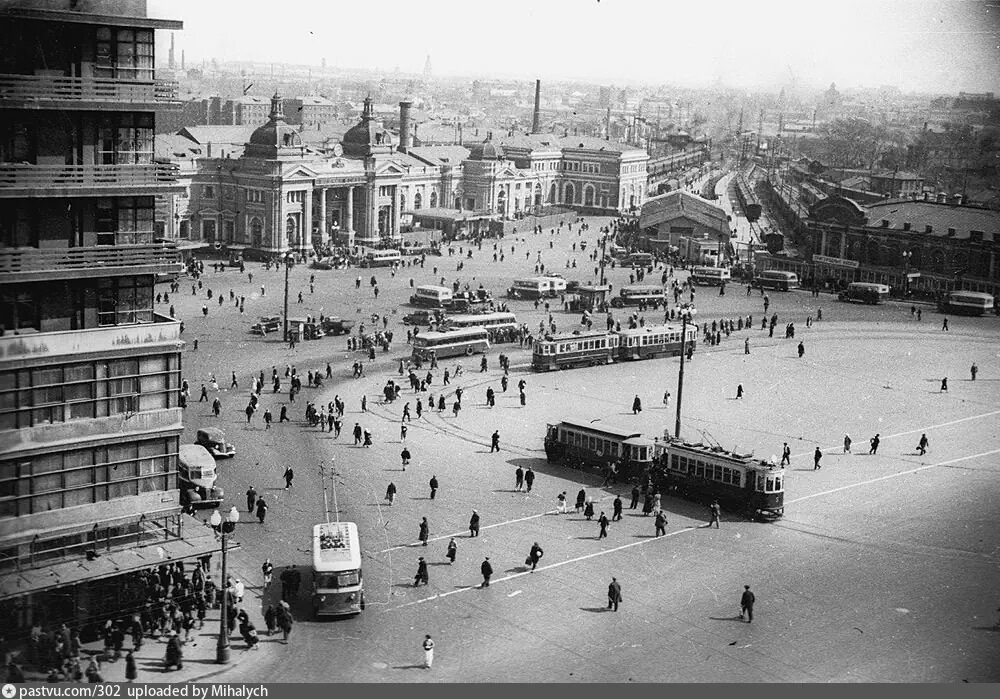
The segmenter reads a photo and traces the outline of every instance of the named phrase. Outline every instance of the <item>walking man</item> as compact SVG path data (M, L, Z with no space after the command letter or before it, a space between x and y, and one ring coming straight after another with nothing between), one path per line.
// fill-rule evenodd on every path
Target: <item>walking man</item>
M256 515L258 519L260 524L263 525L264 523L268 507L264 499L262 497L257 500L256 505Z
M634 415L636 415L641 412L642 408L641 404L641 400L639 396L635 395L632 406L632 411Z
M918 454L922 456L925 455L929 442L927 438L925 433L923 433L918 443L918 447L917 448Z
M622 515L623 503L620 497L616 495L616 497L613 503L613 512L612 521L619 521L622 519Z
M782 456L780 466L790 465L790 448L787 443L783 444Z
M614 576L608 588L608 609L616 612L618 611L618 607L622 600L622 596L621 587Z
M397 489L393 482L390 482L387 487L385 499L389 501L389 505L392 506Z
M491 437L491 448L490 453L499 452L499 441L500 437L498 431L494 431Z
M736 394L736 398L738 399L742 399L744 391L742 384L740 383L737 388Z
M944 392L948 391L948 381L947 377L943 377L941 381L940 392Z
M432 477L429 482L430 490L430 499L435 499L436 494L438 487L438 480L436 479L436 475L432 475Z
M429 583L429 576L428 567L424 557L419 557L418 562L418 569L414 578L414 588L422 582L427 586Z
M821 463L822 453L819 447L817 446L814 452L814 470L817 470L821 468Z
M844 453L851 453L851 447L852 441L849 435L845 435L843 445L843 449Z
M422 546L426 546L429 538L429 525L426 517L423 517L419 527L419 539L422 543Z
M749 338L746 338L745 341L744 347L744 351L745 355L749 355L750 353L750 342Z
M870 441L870 448L869 455L876 455L878 447L880 443L880 435L877 433Z
M949 331L949 326L947 317L945 317L944 319L943 317L942 331Z
M481 571L483 578L483 582L481 587L490 587L490 579L493 573L493 568L489 561L489 557L487 555L481 565Z
M425 659L424 666L427 669L431 669L433 663L435 643L429 634L427 634L422 644Z
M598 539L607 538L607 529L609 525L609 521L604 512L602 511L599 518L598 522L600 526L600 530L599 534Z
M515 490L519 492L522 489L524 481L524 472L522 468L518 466L515 472Z
M631 500L630 504L629 509L636 509L638 505L638 501L640 496L640 490L638 485L634 485L631 492Z
M721 508L717 500L714 500L710 506L710 521L707 526L710 528L713 523L715 524L716 528L720 528Z
M667 519L662 510L656 514L654 522L655 526L655 536L658 537L665 534L665 527L667 523Z
M283 476L286 484L284 489L287 490L292 486L292 482L294 477L294 473L292 468L289 466L287 466Z
M747 623L752 623L753 619L753 608L755 601L755 595L750 589L750 585L745 585L741 598L741 606L740 619L743 620L745 614L747 618Z
M473 510L469 523L470 538L479 536L480 522L480 517L477 511Z
M525 565L530 564L532 573L535 570L540 559L543 555L543 551L538 542L534 542L530 550L528 558Z
M971 378L972 382L976 380L976 376L978 372L978 368L975 362L973 362L970 369Z
M798 346L798 356L799 358L803 357L805 350L804 346L804 342L800 341L799 345Z
M355 446L361 444L362 440L362 435L363 431L359 423L356 423L353 429L354 442Z
M527 493L531 492L535 476L533 469L530 466L525 473L524 479Z
M449 542L447 548L446 554L446 558L449 560L449 564L453 564L455 561L457 553L457 544L453 536Z
M246 492L246 500L248 512L253 513L255 508L255 504L258 496L257 492L253 486L251 485Z

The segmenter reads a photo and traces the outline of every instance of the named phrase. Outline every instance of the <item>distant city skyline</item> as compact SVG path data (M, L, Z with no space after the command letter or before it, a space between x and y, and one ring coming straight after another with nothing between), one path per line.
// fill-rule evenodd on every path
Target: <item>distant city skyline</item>
M362 69L421 74L429 54L435 75L514 79L572 80L601 84L664 83L691 87L715 85L775 90L793 83L802 89L818 89L835 82L839 88L893 86L905 91L946 93L1000 91L1000 2L955 0L849 0L826 4L773 0L684 3L662 0L509 0L500 14L491 10L497 6L456 0L427 0L421 3L386 0L373 4L288 0L280 4L226 0L148 0L150 15L183 20L185 29L176 33L177 61L184 50L189 68L205 59L321 65L343 70ZM158 55L165 60L171 32L158 32Z

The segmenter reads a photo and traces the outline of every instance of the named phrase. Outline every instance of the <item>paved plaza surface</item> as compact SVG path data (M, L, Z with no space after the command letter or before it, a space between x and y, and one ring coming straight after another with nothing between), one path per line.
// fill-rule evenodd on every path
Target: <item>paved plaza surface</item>
M458 255L429 258L423 268L319 271L300 267L291 271L291 315L332 314L362 321L374 313L388 316L395 335L392 351L366 363L364 379L351 379L351 365L365 356L347 351L344 337L301 343L292 351L278 339L247 334L257 316L280 312L283 275L250 262L253 282L236 270L203 275L204 288L248 297L244 316L229 302L202 317L205 289L192 296L190 280L171 299L185 324L184 373L192 387L186 438L200 426L219 423L239 449L236 458L219 466L228 500L242 508L243 492L253 484L271 506L264 526L247 516L237 530L236 564L266 601L276 592L259 590L259 565L267 555L279 567L310 564L310 527L325 518L320 463L336 474L328 502L362 532L367 610L355 619L309 621L308 584L303 584L291 643L248 657L214 679L256 681L500 682L555 681L1000 681L1000 634L993 630L1000 591L998 513L1000 509L1000 367L998 318L950 319L951 331L941 331L941 315L926 305L918 323L907 305L857 306L804 292L769 292L770 313L779 315L774 339L760 329L762 298L738 286L697 289L698 322L753 315L755 329L737 332L714 348L700 345L685 369L682 436L691 441L709 441L767 458L791 445L784 519L772 524L751 523L724 513L721 529L707 529L703 506L667 497L668 536L654 539L652 518L629 512L598 541L598 525L577 514L554 515L557 493L584 489L610 517L612 499L627 486L600 487L598 474L546 464L542 444L546 423L572 419L635 427L651 438L673 429L679 360L674 358L541 374L531 372L529 351L507 344L490 349L488 372L479 373L479 358L442 360L427 394L441 394L441 372L461 362L464 375L447 387L448 411L415 417L416 395L404 388L396 403L381 405L381 389L409 351L400 321L410 283L482 283L499 296L515 277L532 273L537 255L568 279L593 280L593 262L587 259L605 219L588 219L590 231L510 235L502 241L506 260L494 263L489 241L457 272ZM304 372L324 368L330 361L335 375L321 390L306 387L289 407L291 421L265 430L259 412L248 427L244 413L252 374L277 366L286 390L274 396L267 382L260 403L276 415L287 400L286 364ZM306 400L324 404L337 394L348 405L340 440L303 422ZM222 387L223 417L212 418L209 402L196 403L201 383L214 373ZM404 473L400 463L399 415L408 400L413 414L406 442L414 458ZM753 624L739 621L739 597L746 583L758 596ZM511 309L535 331L546 313L528 302L511 302ZM532 493L514 492L514 469L520 465L538 473ZM622 583L624 601L617 613L606 610L606 588L613 575ZM420 643L428 632L438 643L434 668L423 670ZM350 432L356 421L373 432L373 448L354 447ZM430 585L412 587L418 555L430 562ZM579 328L580 314L562 312L552 304L559 331ZM524 559L535 540L546 552L536 572L528 572ZM511 356L510 388L501 392L497 354ZM491 587L479 590L482 557L489 556L495 572ZM467 525L473 508L482 516L481 536L469 539ZM431 526L428 547L413 545L423 516ZM628 282L629 269L607 271L615 289ZM466 390L458 418L449 410L458 385ZM286 492L281 473L289 463L296 471L294 486ZM454 566L443 556L451 535L459 545ZM877 456L868 456L868 439L877 432L883 441ZM400 491L391 508L382 496L390 480ZM922 458L914 447L925 431L931 446ZM492 431L499 430L501 453L488 453ZM825 453L821 471L811 469L816 445ZM526 380L527 406L519 406L516 385ZM487 385L498 393L495 409L484 405ZM428 499L431 475L441 482L436 500ZM845 432L854 440L853 455L841 453ZM795 322L795 340L781 338L786 322ZM630 404L637 393L645 409L633 416ZM662 311L647 311L646 323L662 321ZM231 370L237 372L240 388L228 390ZM377 300L367 280L373 275L380 281ZM975 383L968 374L973 360L981 370ZM669 410L661 402L666 388L673 394ZM571 250L581 239L589 243L586 253ZM316 274L315 294L309 294L308 275Z

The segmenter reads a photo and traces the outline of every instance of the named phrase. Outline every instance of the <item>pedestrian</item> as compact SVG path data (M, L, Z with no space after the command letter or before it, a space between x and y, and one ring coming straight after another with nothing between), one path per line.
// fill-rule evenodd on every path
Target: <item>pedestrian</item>
M851 453L851 447L852 441L849 435L845 434L843 445L843 453Z
M562 514L567 512L567 503L566 492L564 491L557 496L557 513Z
M271 424L273 420L273 415L268 407L263 414L263 419L265 423L265 429L270 429Z
M251 485L246 492L246 498L247 508L248 512L253 513L258 494L253 485Z
M212 403L212 411L215 417L219 417L221 412L221 402L219 398L215 397Z
M753 608L755 601L755 595L750 589L750 585L745 585L741 598L740 605L741 606L740 619L743 620L745 614L747 618L747 623L752 623L753 619Z
M949 331L949 325L947 317L943 317L942 331Z
M975 362L973 362L970 369L971 378L972 382L976 380L976 376L978 372L978 368Z
M720 528L721 508L717 500L714 500L710 506L710 521L707 526L710 527L714 522L716 528Z
M532 468L530 466L525 473L524 480L525 480L526 492L530 493L532 489L533 483L535 479L535 474Z
M941 381L940 392L944 392L948 391L948 381L947 377L943 377Z
M264 524L267 511L268 507L264 499L262 497L257 500L256 507L256 515L261 525Z
M426 585L429 584L429 576L428 567L424 557L419 557L417 571L414 577L414 588L422 582Z
M592 498L588 498L585 504L584 509L584 515L589 522L594 515L594 507Z
M451 537L447 547L446 558L448 558L450 564L454 564L457 553L457 544L454 537Z
M665 527L668 522L667 521L666 517L661 510L656 516L654 521L655 529L655 536L658 537L665 534Z
M804 342L800 341L798 345L798 356L799 358L803 357L805 350L804 346Z
M494 431L491 437L491 448L490 453L499 452L499 443L500 437L498 431Z
M470 538L479 536L480 524L480 517L477 511L473 510L469 523Z
M617 612L619 604L622 602L622 596L621 587L616 578L614 576L608 587L608 609Z
M744 391L742 384L740 383L737 388L736 394L736 398L738 399L742 399Z
M584 489L581 489L577 494L575 506L576 512L578 513L582 512L585 506L587 500L586 497L586 493Z
M422 520L419 527L419 539L421 542L422 546L426 546L429 538L429 525L426 517L422 517Z
M522 468L518 466L515 472L515 490L519 492L522 489L524 480L524 472Z
M390 506L393 504L397 489L393 482L390 482L387 487L385 499L389 501Z
M435 643L429 634L427 634L422 644L424 651L424 658L425 656L424 667L427 669L431 669L433 663Z
M356 423L353 429L354 442L355 446L361 444L363 431L359 423Z
M637 484L632 487L631 493L631 500L630 504L629 509L636 509L638 505L638 501L640 496L640 490Z
M880 443L880 435L877 433L870 441L870 448L869 455L876 455L878 447Z
M790 448L786 441L783 445L782 456L780 466L790 465Z
M430 492L430 499L433 500L435 499L438 488L438 481L436 475L432 475L432 477L429 482Z
M616 495L616 496L613 502L613 512L612 521L620 521L622 518L623 503L620 496Z
M286 467L283 477L285 481L285 490L288 490L292 486L292 482L294 477L294 472L291 466Z
M670 398L670 394L669 390L666 390L663 397L663 403L665 408L669 410Z
M745 355L749 355L750 353L750 342L749 337L745 339L744 347L744 351Z
M525 562L525 565L531 565L531 572L535 570L540 559L544 553L538 542L534 542L529 552L529 554Z
M634 415L640 413L642 409L640 396L635 395L632 406L632 411Z
M814 470L817 470L821 468L821 463L822 453L819 447L817 446L814 452Z
M291 421L287 414L287 406L283 405L281 408L279 416L279 424L280 424L286 421Z
M407 447L404 447L401 451L402 470L405 471L406 467L409 463L411 459L411 454Z
M272 580L273 570L274 567L269 558L266 558L265 562L263 563L261 567L263 578L263 585L265 589L268 588Z
M487 555L481 565L481 573L483 577L483 581L481 587L490 587L490 580L493 573L493 569L488 556Z
M926 433L923 433L918 443L917 450L918 454L921 456L925 455L929 442L927 438Z
M604 512L601 511L598 521L600 528L599 536L596 538L601 539L607 537L607 529L609 525L609 521Z

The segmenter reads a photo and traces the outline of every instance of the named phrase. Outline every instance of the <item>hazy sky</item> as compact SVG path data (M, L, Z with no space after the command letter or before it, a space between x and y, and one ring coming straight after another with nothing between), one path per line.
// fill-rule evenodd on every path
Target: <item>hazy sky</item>
M793 77L802 86L824 86L835 81L840 87L894 85L903 89L953 93L960 90L1000 92L1000 0L506 0L486 2L479 0L148 0L150 15L182 20L186 27L176 35L178 62L183 47L190 67L204 58L318 64L325 56L328 66L421 72L429 53L435 74L586 80L601 83L660 82L698 86L720 81L729 86L768 87L786 84ZM170 32L159 32L158 53L165 58Z

